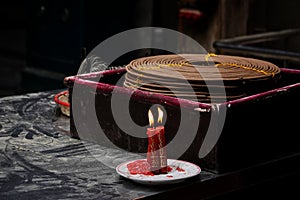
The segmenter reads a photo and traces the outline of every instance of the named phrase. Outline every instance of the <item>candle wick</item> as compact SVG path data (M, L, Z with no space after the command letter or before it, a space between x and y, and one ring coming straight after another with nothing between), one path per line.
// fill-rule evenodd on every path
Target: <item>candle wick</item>
M150 128L156 129L155 128L155 123L153 121L153 124L150 124Z

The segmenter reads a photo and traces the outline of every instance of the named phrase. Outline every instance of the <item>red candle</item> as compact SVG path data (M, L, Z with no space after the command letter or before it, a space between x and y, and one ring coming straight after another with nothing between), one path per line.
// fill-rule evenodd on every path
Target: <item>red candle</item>
M164 127L162 126L160 126L156 128L155 131L156 134L158 139L158 146L160 166L160 173L165 174L168 172L167 167L167 158L165 146L166 146L165 137Z
M151 172L152 172L155 174L159 174L160 164L159 159L158 144L158 140L156 132L154 127L151 127L152 128L147 128L148 142L147 161L149 164ZM154 124L154 119L151 111L149 110L148 114L150 127L151 126L155 125Z
M166 148L164 147L166 146L165 137L164 127L163 126L159 126L155 128L154 127L154 119L151 111L149 109L148 115L149 119L149 123L152 127L147 129L148 141L147 162L149 163L150 169L153 174L164 174L168 173L167 162ZM158 107L158 112L159 114L158 119L158 123L162 123L163 111L159 108Z
M155 134L155 128L148 128L147 131L148 139L148 143L147 160L148 164L149 162L151 172L152 172L155 174L159 174L160 164L159 159L159 157L158 152L159 154L158 147L158 141L157 134Z

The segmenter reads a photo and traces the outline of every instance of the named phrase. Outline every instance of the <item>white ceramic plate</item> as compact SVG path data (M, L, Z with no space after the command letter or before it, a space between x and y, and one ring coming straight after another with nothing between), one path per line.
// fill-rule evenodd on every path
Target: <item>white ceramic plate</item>
M184 161L171 159L168 159L167 162L168 162L168 166L172 168L172 170L167 174L163 174L151 176L147 175L139 174L134 175L130 174L130 173L126 165L132 162L134 162L137 160L129 161L125 162L117 166L116 170L118 174L122 176L138 183L152 185L166 184L173 183L177 183L182 181L186 179L197 175L201 172L201 168L198 166L192 163ZM185 171L176 170L177 166Z

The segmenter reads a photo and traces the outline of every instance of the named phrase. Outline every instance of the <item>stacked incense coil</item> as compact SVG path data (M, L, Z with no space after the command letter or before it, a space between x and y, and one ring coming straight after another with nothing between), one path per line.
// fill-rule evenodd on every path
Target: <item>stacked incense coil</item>
M124 86L130 88L139 89L145 91L162 94L173 97L182 98L207 103L228 101L243 97L273 86L280 77L280 68L269 62L256 59L235 56L208 54L189 54L173 55L162 55L139 58L130 62L126 67L127 71Z

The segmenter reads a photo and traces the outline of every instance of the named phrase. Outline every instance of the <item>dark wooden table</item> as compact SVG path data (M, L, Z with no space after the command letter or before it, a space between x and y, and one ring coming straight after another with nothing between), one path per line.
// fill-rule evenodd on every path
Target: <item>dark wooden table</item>
M296 196L300 197L298 193L300 173L300 154L296 153L290 156L224 174L216 174L202 170L199 176L187 180L181 183L161 186L146 186L137 184L119 176L114 169L116 165L126 161L138 158L137 155L75 139L69 137L69 118L63 115L57 115L57 106L53 100L54 95L62 90L49 91L18 96L5 97L0 99L0 199L137 199L141 198L150 199L218 199L228 198L235 199L245 199L279 197L286 199Z

